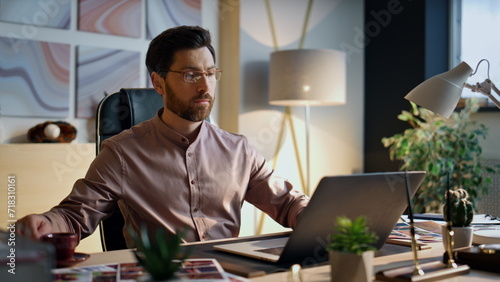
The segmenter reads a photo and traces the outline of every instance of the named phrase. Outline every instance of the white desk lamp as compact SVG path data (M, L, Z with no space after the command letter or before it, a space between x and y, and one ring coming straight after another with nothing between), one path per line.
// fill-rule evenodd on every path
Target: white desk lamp
M474 73L472 73L472 69L467 63L463 62L447 72L437 75L421 83L406 95L405 99L409 100L442 116L448 118L454 110L461 96L461 93L464 87L468 88L475 92L481 93L491 99L496 106L500 109L500 103L491 93L492 88L500 96L500 92L489 78L489 62L483 59L478 64ZM473 85L466 83L466 80L477 72L477 69L482 61L488 62L488 77L484 82Z
M273 105L290 106L305 106L306 142L306 149L307 181L304 188L305 194L309 194L310 182L309 141L310 115L310 106L329 105L336 105L345 104L346 82L346 58L344 53L339 51L326 49L298 49L294 50L275 51L271 54L269 80L269 103ZM298 161L300 169L300 162Z
M491 93L492 88L499 96L500 92L492 82L489 77L489 62L486 60L481 60L478 64L474 73L471 68L467 63L463 62L447 72L434 76L418 85L405 96L406 99L432 111L433 112L447 118L452 114L460 98L463 88L465 87L489 97L498 108L500 108L500 103ZM457 265L454 260L452 235L454 235L451 229L451 223L447 221L448 233L442 236L448 236L446 251L448 256L448 260L446 264L438 262L431 262L420 265L418 262L415 239L415 234L413 224L413 217L411 207L411 199L408 197L409 210L411 222L410 226L412 241L412 250L414 257L414 268L409 268L401 267L378 272L376 277L380 280L389 281L433 281L468 273L470 268L466 265ZM466 83L467 79L474 74L482 61L488 62L488 77L484 82L473 85ZM448 195L447 199L450 200L449 191L450 182L448 173Z

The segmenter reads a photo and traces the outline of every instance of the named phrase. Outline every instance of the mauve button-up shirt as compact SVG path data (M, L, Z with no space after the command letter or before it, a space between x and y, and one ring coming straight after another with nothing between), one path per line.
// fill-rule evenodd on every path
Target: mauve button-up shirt
M133 242L126 230L130 227L137 231L145 224L151 230L161 226L171 233L183 232L185 242L225 238L238 236L241 223L241 208L245 200L257 207L285 227L294 227L300 214L309 201L308 197L294 189L288 181L275 175L263 156L256 151L243 136L225 131L208 122L203 122L198 136L194 142L190 143L187 138L174 131L161 121L161 110L155 117L104 141L100 152L91 165L85 177L76 181L72 191L60 204L44 214L57 230L77 232L82 239L91 234L96 228L99 222L111 214L114 207L118 204L124 216L126 226L124 233L128 246L133 248Z

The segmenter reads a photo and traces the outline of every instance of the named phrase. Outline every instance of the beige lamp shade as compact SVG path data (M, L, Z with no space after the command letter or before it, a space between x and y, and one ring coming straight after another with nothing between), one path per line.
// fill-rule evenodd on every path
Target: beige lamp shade
M406 99L433 112L442 116L448 118L454 110L459 100L466 81L472 72L472 68L467 63L463 62L454 68L444 73L435 76L423 82L416 87L405 96Z
M269 87L269 103L273 105L293 106L300 105L337 105L345 103L346 89L346 59L344 53L336 50L320 49L300 49L296 50L289 50L272 52L270 62Z

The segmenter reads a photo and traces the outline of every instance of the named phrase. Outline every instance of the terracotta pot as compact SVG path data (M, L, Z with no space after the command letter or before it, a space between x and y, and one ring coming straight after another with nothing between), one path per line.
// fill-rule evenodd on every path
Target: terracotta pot
M373 265L374 251L367 251L360 255L331 251L329 254L329 260L331 268L331 281L358 282L364 282L373 280Z
M455 249L459 248L468 247L472 245L473 233L473 227L469 226L467 227L452 227L452 231L454 232L453 239L453 248ZM446 248L448 239L447 232L448 232L447 227L448 226L444 225L442 227L442 235L444 247Z

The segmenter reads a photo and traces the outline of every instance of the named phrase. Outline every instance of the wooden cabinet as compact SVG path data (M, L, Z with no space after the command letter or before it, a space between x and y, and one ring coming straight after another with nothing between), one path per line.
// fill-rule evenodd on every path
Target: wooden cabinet
M77 179L84 177L89 166L95 157L95 143L75 144L45 144L0 144L0 207L0 228L4 229L8 225L9 215L7 208L12 197L8 198L9 194L15 196L15 202L10 202L13 211L18 219L28 214L45 212L57 204L68 195ZM99 230L98 228L92 235L82 241L75 251L88 253L102 251Z

